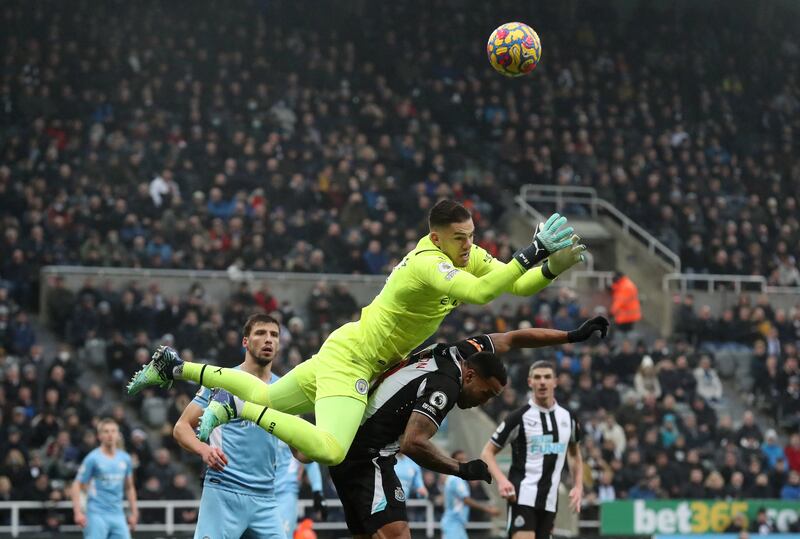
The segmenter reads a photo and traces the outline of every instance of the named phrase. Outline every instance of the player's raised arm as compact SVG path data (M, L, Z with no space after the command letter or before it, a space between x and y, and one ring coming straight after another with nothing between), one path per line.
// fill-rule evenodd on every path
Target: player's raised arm
M576 329L568 331L540 328L531 328L511 331L503 333L494 333L489 335L494 346L496 353L501 354L515 348L534 348L578 342L582 342L590 338L596 330L602 338L606 338L609 322L605 317L598 316L586 321Z
M546 223L538 227L531 244L516 252L512 261L507 264L499 263L485 271L478 267L468 267L474 229L471 219L452 226L448 229L439 229L435 223L431 225L431 241L440 249L431 253L421 252L409 258L408 263L418 280L452 299L471 304L486 304L512 288L514 282L547 258L550 254L570 246L573 228L566 226L567 219L554 213ZM550 281L541 279L541 270L537 269L535 273L542 288Z
M202 387L193 401L188 404L173 428L173 437L184 449L201 457L206 466L221 472L228 463L227 457L219 447L213 447L206 443L202 442L197 438L195 430L204 411L200 403L207 404L210 390Z

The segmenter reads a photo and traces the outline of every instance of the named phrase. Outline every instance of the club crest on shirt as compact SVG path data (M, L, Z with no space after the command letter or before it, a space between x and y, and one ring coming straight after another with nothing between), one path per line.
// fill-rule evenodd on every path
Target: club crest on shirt
M429 399L430 404L442 411L447 404L447 396L443 392L439 391L434 391L431 395Z
M396 487L395 490L394 495L397 501L402 502L406 501L406 497L402 487Z
M366 395L368 391L369 387L369 386L368 382L364 379L358 379L355 384L355 388L358 393L362 395Z
M522 527L525 523L525 520L523 516L519 515L515 518L514 522L514 526L520 528L518 527Z

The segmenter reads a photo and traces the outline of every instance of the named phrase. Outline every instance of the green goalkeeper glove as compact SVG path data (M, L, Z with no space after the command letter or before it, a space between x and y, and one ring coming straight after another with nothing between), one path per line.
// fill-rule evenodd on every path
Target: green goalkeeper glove
M545 277L549 279L553 279L576 264L585 260L584 252L588 248L583 244L579 243L580 237L574 234L570 240L571 244L566 248L559 250L549 256L542 267L542 272Z
M567 223L567 218L555 213L548 218L546 223L538 225L531 244L515 253L514 257L526 270L530 269L554 253L570 246L572 242L570 238L573 232L573 227L569 226L562 229L561 227Z

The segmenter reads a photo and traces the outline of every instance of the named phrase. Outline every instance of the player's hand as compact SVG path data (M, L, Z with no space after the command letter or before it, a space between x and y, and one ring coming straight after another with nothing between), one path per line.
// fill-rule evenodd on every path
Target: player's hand
M457 476L469 481L470 480L481 480L491 484L492 480L492 477L485 462L479 459L477 459L464 463L459 463L459 470Z
M531 244L515 253L514 257L526 270L530 269L544 260L553 253L570 246L572 242L571 237L574 229L570 226L561 229L567 223L567 219L559 214L555 213L549 217L546 223L538 225Z
M574 230L571 226L562 229L561 227L567 224L567 218L557 213L553 213L544 224L540 223L534 235L533 241L538 242L550 253L554 253L571 245L572 243L571 237Z
M318 491L314 491L312 494L313 498L313 509L320 514L320 518L322 521L326 521L328 516L328 511L327 504L322 492Z
M77 526L78 525L82 529L86 527L87 523L87 519L86 515L82 512L74 512L74 520Z
M484 511L491 516L495 517L499 515L500 515L501 511L496 507L492 505L489 505L485 506Z
M217 471L222 471L228 463L227 457L219 447L214 447L204 444L204 446L200 453L203 462L210 468Z
M506 480L501 480L498 484L498 490L501 497L512 503L516 503L516 494L515 489L513 485L509 480L505 479Z
M587 341L592 336L595 331L599 332L601 338L605 338L607 334L609 326L609 322L604 316L598 316L586 321L578 328L569 332L567 336L570 343Z
M135 531L138 521L138 512L132 512L128 517L127 519L129 527L131 531Z
M427 488L423 486L417 489L417 495L418 497L423 499L427 499L429 495Z
M576 264L585 260L585 255L583 254L587 249L586 245L580 243L580 237L574 234L570 239L570 243L567 247L555 252L548 257L547 262L548 269L553 275L557 276L566 271Z
M580 512L583 494L583 487L576 486L571 489L569 493L570 501L570 506L572 510L576 513Z

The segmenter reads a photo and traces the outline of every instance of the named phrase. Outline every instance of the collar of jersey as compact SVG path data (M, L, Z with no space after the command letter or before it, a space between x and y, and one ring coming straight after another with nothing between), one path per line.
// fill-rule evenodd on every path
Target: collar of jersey
M543 412L550 412L554 410L555 410L558 405L557 401L554 400L554 405L550 408L544 408L540 406L535 402L533 398L530 398L528 402L531 407Z

